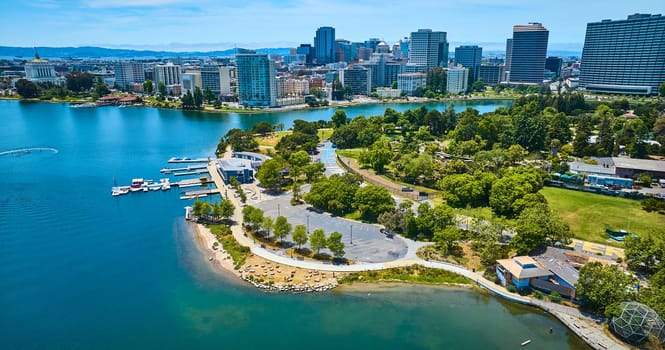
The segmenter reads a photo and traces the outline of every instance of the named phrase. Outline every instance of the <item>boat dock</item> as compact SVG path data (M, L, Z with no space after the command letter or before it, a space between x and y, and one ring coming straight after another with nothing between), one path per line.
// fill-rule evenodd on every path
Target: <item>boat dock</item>
M208 184L213 182L211 178L205 177L201 177L203 178L193 179L188 179L177 182L171 183L172 186L177 186L181 188L190 187L201 186L205 184Z
M210 158L198 158L194 159L186 158L178 158L174 157L170 159L169 158L168 163L205 163L209 162Z
M207 166L203 165L193 165L191 166L184 167L178 168L163 168L159 171L162 173L167 174L178 172L189 171L204 169L207 169Z
M185 192L183 196L180 197L180 199L191 199L205 197L209 195L213 195L220 194L220 190L216 188L214 189L199 190L193 191L189 191Z
M172 174L175 176L180 176L195 175L199 174L208 173L208 170L206 169L199 169L195 170L182 172L176 172Z

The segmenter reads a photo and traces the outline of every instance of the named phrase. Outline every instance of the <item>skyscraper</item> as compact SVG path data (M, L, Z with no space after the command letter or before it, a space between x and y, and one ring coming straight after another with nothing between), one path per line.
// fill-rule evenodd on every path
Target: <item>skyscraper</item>
M332 27L321 27L317 29L315 38L314 39L315 57L318 65L322 65L330 63L334 63L336 46L335 43L335 29Z
M469 77L469 82L475 82L478 78L482 55L482 48L478 46L474 45L472 46L460 46L455 49L455 60L454 58L455 65L460 65L467 68L471 69L472 74Z
M246 106L273 107L277 106L277 94L276 69L274 61L270 60L266 54L258 54L240 54L236 55L237 74L238 96L241 104Z
M506 52L504 64L504 67L501 80L504 81L510 81L510 68L512 60L512 38L508 38L506 41Z
M448 43L446 37L447 36L446 32L435 32L430 29L420 29L416 32L412 32L411 35L409 51L409 62L417 65L426 67L428 69L439 66L446 67L448 59Z
M154 78L154 83L156 87L160 82L167 86L177 85L181 84L181 67L170 62L163 65L156 65L153 72Z
M513 29L513 34L510 59L510 74L510 82L518 83L541 84L543 80L548 41L549 31L539 23L531 23L527 25L515 25Z
M580 87L592 92L648 95L657 94L659 85L665 81L665 17L660 15L640 14L630 15L626 20L604 20L600 22L588 23L586 33L580 69Z
M230 95L231 91L230 81L231 83L231 67L223 66L216 64L206 64L201 67L201 81L202 89L208 88L218 95Z

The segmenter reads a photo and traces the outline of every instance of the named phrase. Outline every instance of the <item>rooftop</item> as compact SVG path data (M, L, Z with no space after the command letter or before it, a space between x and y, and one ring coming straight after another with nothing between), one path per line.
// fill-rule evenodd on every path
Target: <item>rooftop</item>
M549 276L553 274L543 267L539 262L528 256L519 256L514 258L497 260L497 263L501 265L506 269L514 276L518 279L532 278L535 277Z
M252 161L244 159L238 158L226 158L217 160L219 168L224 171L241 171L247 169L252 169L251 162Z
M632 158L620 157L612 157L615 167L620 168L634 169L638 170L660 172L665 172L665 161L661 160L636 159Z

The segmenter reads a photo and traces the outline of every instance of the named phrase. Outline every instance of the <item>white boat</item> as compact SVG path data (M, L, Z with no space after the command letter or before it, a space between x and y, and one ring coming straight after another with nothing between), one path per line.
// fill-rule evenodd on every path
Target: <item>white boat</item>
M160 179L161 188L163 191L170 190L171 186L170 184L170 180L167 178L162 178L164 179Z
M130 189L130 187L128 186L122 186L118 187L113 187L112 190L112 195L115 196L123 195L129 193Z
M529 339L521 343L521 346L525 346L529 344L530 342L531 344L531 340Z
M162 189L163 184L161 183L154 183L146 185L147 188L152 191L156 191Z

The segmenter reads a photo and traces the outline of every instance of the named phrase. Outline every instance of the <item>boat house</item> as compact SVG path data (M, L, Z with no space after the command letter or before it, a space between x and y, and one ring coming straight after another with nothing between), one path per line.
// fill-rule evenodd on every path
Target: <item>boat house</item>
M563 266L552 260L548 260L541 262L535 260L531 257L527 256L519 256L508 259L497 260L497 276L503 286L513 285L518 290L523 290L527 288L537 289L549 293L556 292L565 297L570 298L574 298L576 292L573 284L577 281L578 275L577 270L569 266Z
M231 177L235 177L239 183L251 183L254 179L254 170L252 166L252 161L245 159L232 158L228 159L221 159L217 160L217 169L220 175L226 184L228 184Z

